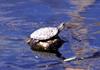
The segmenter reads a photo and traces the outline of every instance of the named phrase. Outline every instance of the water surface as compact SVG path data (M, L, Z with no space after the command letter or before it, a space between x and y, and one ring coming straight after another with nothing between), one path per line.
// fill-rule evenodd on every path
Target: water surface
M60 24L62 22L67 22L74 17L69 15L70 14L72 14L84 17L84 21L90 30L90 35L89 37L93 39L90 41L91 46L99 47L100 45L100 41L99 36L100 38L100 32L96 32L99 31L100 31L100 25L99 27L100 21L100 13L99 15L100 9L100 1L98 0L83 0L85 1L79 0L39 0L0 0L0 70L56 70L64 70L64 69L67 65L67 63L62 63L60 59L53 54L41 53L36 52L32 51L26 43L25 40L33 31L41 27L50 26L56 26ZM65 56L69 56L69 54L73 55L72 54L74 53L71 53L67 54L66 55L66 50L71 49L65 47L69 45L64 43L63 48L60 49L63 55ZM96 65L92 65L92 69L94 70L98 70L100 69L99 64L100 66L100 61L96 62L97 59L90 63L94 63ZM69 66L70 64L75 66L75 64L73 61L72 63L68 63ZM86 65L83 60L83 65ZM98 25L95 24L98 23ZM99 58L98 60L100 60ZM62 52L63 51L65 52Z

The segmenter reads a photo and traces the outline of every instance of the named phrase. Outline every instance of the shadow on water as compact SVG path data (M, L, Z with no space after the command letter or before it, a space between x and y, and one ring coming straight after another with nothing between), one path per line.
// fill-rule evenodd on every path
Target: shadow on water
M81 67L81 65L85 67L89 64L91 68L91 70L98 70L100 69L99 64L100 66L100 61L99 55L100 57L100 52L95 53L94 57L91 57L91 59L85 59L87 60L78 61L81 63L76 63L78 62L77 61L67 62L63 62L62 59L59 58L54 55L56 54L47 53L43 53L32 51L28 45L26 44L25 39L35 30L41 27L50 26L55 26L59 25L60 22L67 21L73 17L75 16L84 17L84 21L88 27L89 24L90 25L89 30L90 28L90 35L91 35L96 38L95 40L91 41L90 41L92 45L99 46L100 46L99 40L99 32L95 32L100 30L99 28L99 24L95 25L95 23L99 23L100 21L100 15L98 14L94 14L100 12L99 7L100 2L97 0L98 1L94 2L96 0L87 0L83 1L79 0L56 0L33 0L24 1L26 0L16 0L10 1L4 0L0 0L0 70L64 70L65 68L65 67L78 65L79 64ZM74 54L70 48L69 45L65 44L59 49L59 50L63 56L68 57L73 56ZM65 38L66 37L65 32L61 34L63 34ZM73 14L74 16L72 16Z

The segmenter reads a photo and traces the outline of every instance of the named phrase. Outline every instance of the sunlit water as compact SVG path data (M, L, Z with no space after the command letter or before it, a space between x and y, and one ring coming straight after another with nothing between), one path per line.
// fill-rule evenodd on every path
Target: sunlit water
M32 51L26 43L25 41L28 36L35 30L41 27L48 26L56 26L60 24L60 22L70 21L68 20L72 18L67 14L74 11L81 12L80 15L83 17L85 17L84 21L89 28L90 30L90 38L92 38L90 41L91 46L99 47L100 45L100 32L95 32L100 30L100 26L97 26L99 25L100 25L100 2L99 0L93 1L95 0L87 0L87 5L85 2L85 5L82 3L80 8L80 2L72 2L75 0L0 0L0 70L64 70L64 66L67 65L63 63L62 64L61 59L57 58L54 54L40 53ZM73 53L69 53L64 50L70 51L69 50L71 51L70 48L65 48L68 47L68 43L67 45L66 42L60 50L64 56L68 56L73 55ZM99 70L100 68L93 65L93 67L92 65L93 70ZM95 61L96 66L100 66L100 61L98 61L99 63L96 63ZM96 25L97 22L99 24L97 25ZM79 3L79 7L78 5ZM73 63L72 64L73 66Z

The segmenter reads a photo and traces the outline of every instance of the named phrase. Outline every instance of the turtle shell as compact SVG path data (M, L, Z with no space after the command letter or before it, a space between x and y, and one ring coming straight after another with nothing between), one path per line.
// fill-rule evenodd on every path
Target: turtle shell
M58 31L57 27L43 27L45 28L41 28L33 32L30 36L30 38L41 40L46 40L51 38L55 36L56 34L57 36Z

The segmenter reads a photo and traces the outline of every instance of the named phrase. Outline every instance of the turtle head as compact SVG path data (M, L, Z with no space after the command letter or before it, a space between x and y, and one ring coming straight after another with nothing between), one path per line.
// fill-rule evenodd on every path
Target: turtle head
M63 22L57 27L59 31L62 31L65 27L65 23Z

